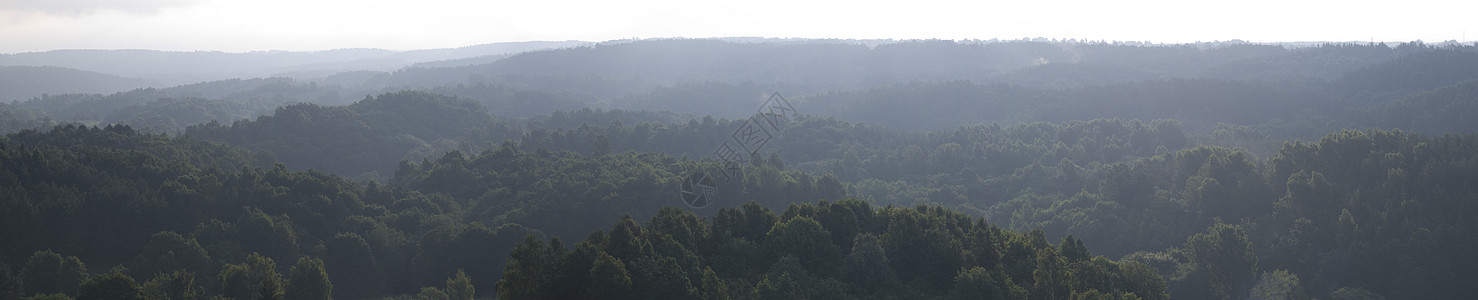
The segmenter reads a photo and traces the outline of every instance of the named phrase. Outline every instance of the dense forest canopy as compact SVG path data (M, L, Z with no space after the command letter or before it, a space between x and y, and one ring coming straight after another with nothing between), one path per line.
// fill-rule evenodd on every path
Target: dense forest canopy
M391 70L363 69L324 76L226 79L105 94L66 89L137 84L130 79L56 67L0 67L0 87L24 95L0 107L0 299L136 299L613 299L1455 299L1478 272L1476 222L1478 187L1478 48L1451 44L1328 44L1297 47L1235 43L1168 45L1047 41L662 40L618 41L492 57L466 57ZM775 96L793 105L792 115L774 120L761 105ZM695 186L709 186L702 205L683 202ZM722 152L741 142L746 152ZM693 182L696 174L720 179Z

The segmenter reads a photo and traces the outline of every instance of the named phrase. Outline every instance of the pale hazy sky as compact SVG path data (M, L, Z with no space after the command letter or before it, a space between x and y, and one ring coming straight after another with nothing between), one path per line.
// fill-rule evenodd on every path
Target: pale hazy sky
M248 51L261 50L318 50L342 48L379 48L399 50L456 47L504 41L557 40L601 41L631 38L756 36L760 37L926 39L1012 39L1031 37L1160 42L1171 43L1239 39L1255 42L1294 41L1440 41L1478 39L1478 1L1355 1L1244 0L1240 1L1035 0L1009 1L937 1L933 0L853 1L755 0L739 1L673 0L602 1L580 0L424 0L402 1L380 0L0 0L0 54L61 49L127 49Z

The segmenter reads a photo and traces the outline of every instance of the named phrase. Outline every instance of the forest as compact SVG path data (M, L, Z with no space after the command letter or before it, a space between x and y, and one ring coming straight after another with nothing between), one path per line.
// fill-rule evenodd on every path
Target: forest
M585 44L506 55L421 63L392 71L364 69L309 76L265 76L138 88L142 80L64 67L0 67L0 89L28 95L0 106L0 300L51 299L1034 299L1462 299L1461 287L1478 277L1478 202L1478 48L1459 44L1381 43L1290 45L1245 43L1145 44L1045 40L941 41L654 39ZM687 201L699 184L707 203ZM776 119L777 102L793 113Z

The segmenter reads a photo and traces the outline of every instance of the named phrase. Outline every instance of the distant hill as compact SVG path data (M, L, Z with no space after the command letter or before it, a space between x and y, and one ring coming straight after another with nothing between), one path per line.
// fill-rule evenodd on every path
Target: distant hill
M48 94L77 93L110 93L159 85L159 83L139 79L122 77L106 74L59 67L15 66L0 66L0 101L8 102L19 101Z
M148 79L174 85L233 78L247 78L285 75L302 76L324 76L339 72L368 70L379 71L390 71L418 63L458 59L492 55L506 55L535 50L569 47L587 44L579 41L561 41L557 42L517 42L489 44L457 48L402 51L375 49L340 49L320 51L265 51L234 53L208 51L180 52L149 50L58 50L43 52L0 54L0 66L34 65L39 66L55 66Z
M589 46L547 51L528 52L485 64L450 68L412 68L396 73L390 84L416 86L436 82L462 82L475 75L490 78L510 76L556 80L585 80L596 77L616 81L637 80L642 84L665 85L713 81L730 82L751 81L762 86L784 86L793 89L792 93L861 88L878 84L918 81L954 80L984 80L1003 72L1033 65L1042 60L1065 61L1068 57L1061 47L1053 44L1033 42L983 43L961 43L937 40L901 42L871 46L859 43L818 42L814 43L740 43L706 39L672 39L610 42ZM614 98L622 94L596 94L603 98Z

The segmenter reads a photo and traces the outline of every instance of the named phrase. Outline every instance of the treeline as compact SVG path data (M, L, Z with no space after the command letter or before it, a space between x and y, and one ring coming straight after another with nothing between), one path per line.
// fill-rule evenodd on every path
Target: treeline
M214 122L188 127L183 134L203 139L220 141L258 151L268 152L295 169L312 169L350 176L379 179L394 170L395 162L406 159L416 160L460 147L459 143L473 143L470 149L481 149L480 144L500 141L509 134L508 124L494 121L483 106L464 99L421 92L405 91L366 98L351 105L328 107L311 104L299 104L281 107L272 116L261 116L254 120L240 120L228 125Z
M1126 255L1154 266L1169 280L1172 294L1213 298L1246 296L1267 277L1285 285L1283 292L1315 297L1334 294L1431 295L1440 299L1454 295L1425 293L1412 285L1394 283L1386 276L1360 276L1351 274L1396 274L1440 282L1460 278L1411 273L1431 269L1453 272L1476 263L1465 258L1423 252L1408 244L1416 235L1442 249L1467 249L1464 237L1436 238L1438 232L1463 233L1467 222L1453 213L1474 211L1459 198L1472 196L1467 181L1476 169L1470 163L1475 136L1467 135L1428 136L1400 131L1341 131L1312 142L1291 142L1264 159L1243 149L1192 144L1177 123L1101 120L1060 124L1039 123L1007 127L977 126L927 134L905 133L822 118L802 118L772 143L773 155L753 157L759 163L830 174L851 185L851 193L879 204L911 205L924 204L941 205L997 221L1014 230L1044 229L1049 237L1077 236L1094 249L1111 256ZM698 140L717 132L699 132L705 122L694 121L688 125L587 127L526 136L523 144L590 152L605 139L616 150L687 152L690 146L667 141ZM1192 268L1197 260L1191 237L1206 240L1241 239L1241 281L1210 283ZM1436 255L1448 262L1417 267L1402 264L1360 264L1361 259L1395 258L1412 263ZM1244 128L1228 127L1205 139L1225 138L1266 139ZM1220 296L1199 293L1216 284ZM1350 265L1361 265L1362 272L1350 273Z
M289 172L281 165L261 167L252 159L260 156L243 149L194 139L137 133L124 125L104 128L67 126L45 133L29 132L8 136L0 153L4 197L0 230L6 275L19 280L5 282L11 296L60 293L79 298L78 281L60 281L47 278L86 271L82 264L47 263L58 253L78 257L92 266L93 276L122 276L135 283L159 282L178 292L198 295L179 299L206 298L215 294L238 299L257 299L262 288L291 294L299 269L315 274L327 271L340 298L369 298L392 294L414 294L424 286L439 285L452 275L439 273L448 267L425 260L457 245L433 243L432 233L486 232L488 237L505 236L502 246L489 239L474 239L484 247L469 253L493 262L531 230L515 225L490 228L461 218L455 198L372 184L366 185L323 172ZM466 268L491 288L501 265L488 265L485 272L469 264Z
M253 117L271 112L274 108L289 104L310 102L325 105L343 105L354 98L342 99L339 86L320 86L315 83L297 81L285 78L265 78L261 79L215 81L165 88L146 88L110 94L64 94L36 95L26 100L0 104L0 111L27 112L30 119L48 118L60 121L88 124L126 124L139 130L176 133L188 126L215 121L226 122ZM16 128L8 132L28 128Z
M1041 240L1063 240L1054 251L1080 246L1122 260L1094 262L1111 274L1131 261L1153 269L1171 295L1235 299L1258 292L1313 296L1351 294L1458 296L1445 286L1478 263L1464 257L1471 204L1475 136L1434 136L1381 131L1335 133L1313 143L1292 142L1266 161L1243 151L1211 146L1188 147L1175 122L1110 121L970 127L928 135L874 129L829 119L803 118L785 133L833 145L818 152L806 151L791 136L776 141L776 153L752 157L738 179L720 185L718 210L699 210L717 224L740 202L755 201L744 211L787 208L778 218L751 228L779 228L808 217L830 236L831 260L847 260L848 246L869 232L883 244L888 261L908 261L910 248L886 248L894 220L851 228L825 220L837 204L888 216L909 211L971 219L981 216L1003 225L973 225L1001 243L1036 228ZM652 152L618 151L618 141L688 132L666 128L637 136L638 128L618 125L568 130L593 139L591 152L582 154L532 140L504 143L473 155L454 150L436 159L402 162L388 183L361 183L316 171L294 172L261 153L192 138L140 133L126 126L96 127L64 126L48 132L26 131L4 139L5 175L4 264L21 269L39 250L65 254L144 282L175 271L192 273L204 294L226 293L227 283L216 279L232 265L321 259L336 292L345 297L422 293L421 287L441 286L461 268L472 284L489 292L511 273L502 258L530 234L548 249L543 237L577 237L622 219L666 214L659 207L678 204L679 180L690 171L717 169L717 162L700 162ZM674 248L653 255L612 255L609 242L586 239L627 269L632 283L602 288L636 288L669 267L682 269L692 288L637 288L640 293L703 291L706 267L734 298L773 292L782 276L834 291L789 290L786 294L875 295L840 272L805 267L812 259L796 260L805 273L786 274L785 258L766 246L778 238L772 230L745 229L747 233ZM997 278L982 289L1036 293L1035 272L995 274L996 269L963 261L915 278L914 263L890 264L901 294L905 298L959 288L961 278ZM713 261L731 257L711 249L725 245L766 261L741 272ZM1146 294L1117 285L1065 284L1075 293ZM795 166L780 153L796 149L800 156L845 155ZM861 172L821 175L790 169L832 166ZM853 200L789 206L858 195L899 209ZM714 120L673 127L721 129ZM944 244L972 245L943 238L904 245ZM576 248L543 255L595 255ZM662 235L643 233L648 244L663 244ZM723 236L713 225L697 226L713 237ZM1043 252L1049 243L1035 241L1029 252ZM1392 264L1360 264L1378 259L1396 259ZM648 147L667 144L626 143L624 147ZM1069 278L1099 271L1070 271ZM292 273L284 263L276 272Z
M436 160L402 164L391 184L361 183L317 171L292 172L262 154L195 138L139 133L126 126L95 127L65 126L46 132L26 131L6 137L0 151L4 197L0 235L5 264L22 270L39 251L81 257L88 263L143 282L161 276L190 278L199 294L241 298L232 287L270 285L272 262L294 262L301 258L320 259L339 297L362 298L421 293L424 286L438 286L459 269L490 293L514 244L529 234L576 236L618 220L622 214L649 215L663 206L679 204L677 176L689 168L717 167L712 163L699 163L662 155L629 153L592 157L557 151L523 151L510 144L469 157L455 151ZM764 198L771 205L845 197L845 186L835 179L769 168L746 169L746 178L767 178L725 186L725 199ZM228 272L247 272L246 283L227 280ZM22 296L56 291L24 288ZM291 273L283 263L274 272ZM244 263L248 271L229 271Z
M1146 264L1121 262L1090 254L1081 242L1069 236L1056 246L1048 243L1041 231L1021 233L1004 230L959 212L930 206L877 208L865 201L847 200L792 204L780 214L753 203L721 209L710 219L676 208L664 208L643 225L628 217L616 222L609 232L597 231L568 247L559 237L546 241L529 236L515 248L496 291L501 299L907 299L930 298L957 299L1167 299L1164 279Z

